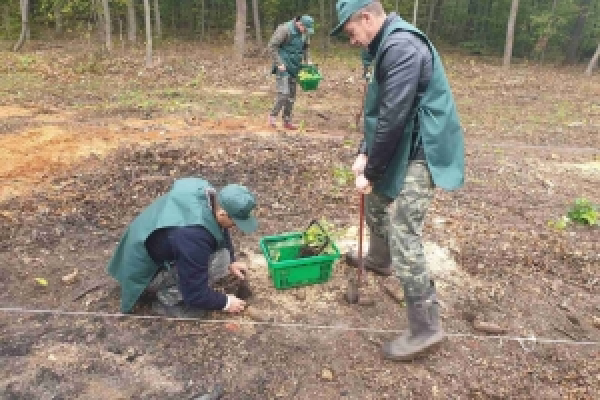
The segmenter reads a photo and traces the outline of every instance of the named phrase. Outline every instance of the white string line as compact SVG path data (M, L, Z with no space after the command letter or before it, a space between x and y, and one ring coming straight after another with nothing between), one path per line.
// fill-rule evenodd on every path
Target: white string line
M20 313L61 315L74 316L116 318L164 320L173 321L191 321L206 324L226 324L224 323L243 325L266 325L275 327L313 329L324 329L346 331L358 331L372 333L400 333L404 332L403 330L389 329L377 329L361 327L352 327L341 325L318 325L298 323L289 323L224 319L177 318L147 315L131 315L133 314L74 311L26 309L21 307L0 307L0 312L11 313ZM469 338L483 340L517 341L523 346L523 342L528 342L552 344L585 345L600 345L599 341L578 341L563 339L556 339L538 338L534 336L525 337L494 335L476 335L465 333L446 333L446 337L463 338Z

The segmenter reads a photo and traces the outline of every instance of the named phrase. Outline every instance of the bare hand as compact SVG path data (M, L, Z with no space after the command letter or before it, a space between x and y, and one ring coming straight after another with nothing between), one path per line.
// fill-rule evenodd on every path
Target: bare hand
M372 190L371 184L365 177L362 173L356 177L355 184L357 191L358 191L363 194L369 194Z
M365 168L368 160L368 158L366 154L359 154L356 158L356 159L352 166L352 171L356 177L359 175L363 174Z
M223 310L229 313L237 313L243 311L246 305L246 302L240 299L233 295L228 294L227 296L228 300L228 307Z
M286 68L284 64L280 64L278 67L279 71L283 72L287 69Z
M245 276L248 270L248 268L246 264L242 262L236 261L238 262L233 262L229 267L230 272L235 276L240 279L245 279Z

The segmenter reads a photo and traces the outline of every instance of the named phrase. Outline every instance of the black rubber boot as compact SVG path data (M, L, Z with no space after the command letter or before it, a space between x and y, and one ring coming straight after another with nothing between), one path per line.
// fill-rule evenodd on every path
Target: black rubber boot
M439 314L439 307L434 286L432 281L432 286L427 294L418 298L406 298L407 309L407 313L409 324L409 328L407 332L393 340L384 344L382 349L385 358L400 361L409 361L421 355L428 350L442 341L445 336L441 324Z
M390 253L389 247L387 242L384 238L373 235L370 235L369 240L369 245L367 253L363 258L364 268L382 276L390 276L392 273ZM353 267L358 268L358 250L354 250L346 253L346 263Z
M174 318L194 318L199 319L206 318L209 313L205 310L186 306L182 303L174 305L167 305L157 300L152 303L152 311L157 314L167 317Z

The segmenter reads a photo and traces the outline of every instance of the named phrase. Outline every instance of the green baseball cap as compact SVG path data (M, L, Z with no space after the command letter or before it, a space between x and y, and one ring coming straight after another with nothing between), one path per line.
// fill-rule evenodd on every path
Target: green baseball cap
M303 15L300 19L300 21L302 24L306 29L309 34L314 34L314 22L313 18L307 15Z
M219 204L227 213L241 231L247 234L254 232L258 226L258 221L251 213L256 205L255 196L244 186L236 184L231 184L226 186L219 192L218 197Z
M373 2L373 0L338 0L336 5L336 9L338 17L339 22L337 26L331 31L330 36L335 36L339 34L342 30L345 24L352 15L361 9Z

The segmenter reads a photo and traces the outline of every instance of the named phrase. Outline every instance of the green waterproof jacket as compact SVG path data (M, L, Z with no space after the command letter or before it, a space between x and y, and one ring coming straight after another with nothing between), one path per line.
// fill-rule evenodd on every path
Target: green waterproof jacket
M293 77L297 76L301 68L303 57L305 57L305 44L307 40L307 36L299 31L295 26L294 19L285 23L285 29L278 29L274 36L281 36L281 38L275 38L274 43L278 43L278 50L277 50L279 58L285 65L287 73ZM272 73L277 74L277 65L273 65Z
M224 247L224 238L223 231L217 222L212 211L207 191L214 190L208 181L198 178L184 178L175 181L170 191L157 199L135 218L122 237L107 268L108 273L119 282L121 289L121 312L130 312L139 297L152 280L159 268L150 257L145 246L145 242L152 232L158 229L170 227L180 227L194 225L204 226L215 238L219 247Z
M412 134L414 130L415 114L418 114L419 132L422 142L426 159L435 185L447 190L455 190L464 184L464 138L452 93L439 55L427 37L417 29L397 16L385 27L379 47L373 61L374 67L380 62L382 46L388 35L399 30L408 31L418 35L427 43L432 53L433 67L433 74L425 92L409 120L393 157L382 178L375 183L373 190L395 199L402 189L406 175L412 143ZM373 145L379 112L378 98L379 86L372 73L365 101L365 115L364 124L365 140L368 154Z

